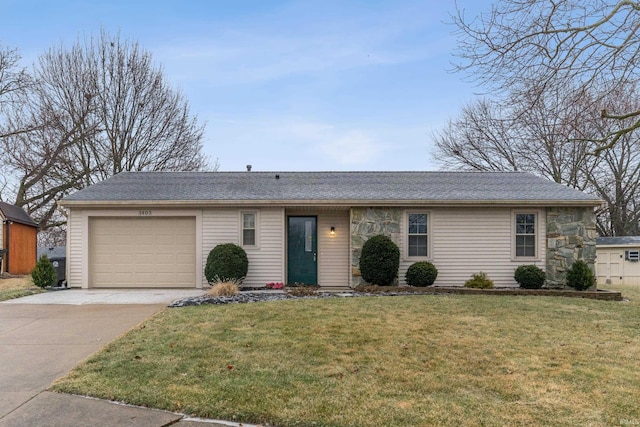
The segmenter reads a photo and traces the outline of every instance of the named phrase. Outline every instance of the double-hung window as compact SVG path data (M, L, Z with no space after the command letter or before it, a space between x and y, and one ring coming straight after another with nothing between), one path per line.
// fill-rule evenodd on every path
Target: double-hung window
M428 257L428 214L423 212L421 213L408 213L408 238L407 245L409 257Z
M537 239L536 228L536 213L515 213L515 253L516 257L536 257L536 243Z
M256 238L256 234L257 214L254 212L242 212L242 246L257 246Z

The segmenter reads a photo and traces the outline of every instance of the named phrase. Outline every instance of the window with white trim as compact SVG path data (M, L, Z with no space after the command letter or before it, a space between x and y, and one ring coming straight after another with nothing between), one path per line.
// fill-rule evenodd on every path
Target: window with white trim
M408 237L407 241L408 257L428 257L428 214L424 212L419 213L408 213L407 217L408 219Z
M536 257L536 213L515 213L515 253L516 257Z
M242 215L242 246L256 246L256 230L257 216L255 212L243 212Z

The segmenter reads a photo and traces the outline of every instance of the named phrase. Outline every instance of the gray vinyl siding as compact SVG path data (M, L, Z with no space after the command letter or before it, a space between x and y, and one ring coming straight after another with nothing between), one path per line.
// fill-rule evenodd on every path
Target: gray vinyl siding
M319 284L323 287L348 287L350 282L349 229L349 211L330 211L328 212L319 212L317 216L318 220L318 278ZM335 236L331 237L330 232L331 227L335 227L336 232Z
M473 273L485 271L497 287L517 286L513 278L515 268L522 264L535 264L544 270L546 257L545 238L546 223L543 209L479 208L447 208L423 209L407 209L411 211L427 211L431 214L429 235L431 253L428 258L438 268L438 275L435 285L442 286L463 286ZM516 259L513 254L514 244L512 212L537 212L537 254L535 259ZM399 273L400 284L405 284L404 276L408 267L417 260L406 257L407 223L404 215L401 229L401 261Z
M81 287L83 282L83 265L84 261L83 250L83 239L85 236L86 229L85 225L86 219L84 215L82 215L80 211L76 211L71 209L67 221L67 247L66 274L68 287Z
M203 209L203 262L203 274L209 252L218 244L229 243L241 244L241 212L254 212L258 213L257 234L257 247L244 247L249 261L249 267L247 276L244 282L244 286L255 287L262 287L271 282L284 282L284 208L262 208L258 209L246 208Z

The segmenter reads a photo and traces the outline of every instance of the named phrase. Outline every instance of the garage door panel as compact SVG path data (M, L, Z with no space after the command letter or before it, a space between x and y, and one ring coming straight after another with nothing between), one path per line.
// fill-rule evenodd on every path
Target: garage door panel
M177 264L185 266L190 264L191 263L191 259L185 254L178 254L176 260Z
M138 253L135 256L136 259L136 263L141 264L153 264L154 262L154 258L152 254L148 254Z
M159 235L161 236L157 236L156 244L160 245L173 245L175 244L174 237L171 235Z
M174 271L175 271L175 267L173 265L167 264L159 264L155 267L157 272L162 273L170 273Z
M118 218L90 218L90 286L95 287L196 287L196 258L195 217L167 217L141 218L122 217Z
M183 282L187 282L194 279L193 277L193 273L177 273L176 276L178 279L178 280Z
M131 273L127 272L116 272L111 275L111 277L105 273L105 277L109 278L113 281L117 283L130 283L133 281L134 277L135 276ZM109 279L105 282L109 283Z

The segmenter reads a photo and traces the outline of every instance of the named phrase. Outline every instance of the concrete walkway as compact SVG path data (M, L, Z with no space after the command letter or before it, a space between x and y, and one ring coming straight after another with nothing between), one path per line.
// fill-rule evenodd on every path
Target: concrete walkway
M167 304L174 300L175 293L162 291L94 291L69 290L45 293L0 303L0 426L152 426L233 426L239 424L206 420L191 420L180 414L157 410L127 406L106 401L44 391L57 379L65 375L77 364L117 337L139 324L143 320L165 308ZM124 300L139 302L126 304L112 302ZM162 301L154 304L139 304L141 302Z

